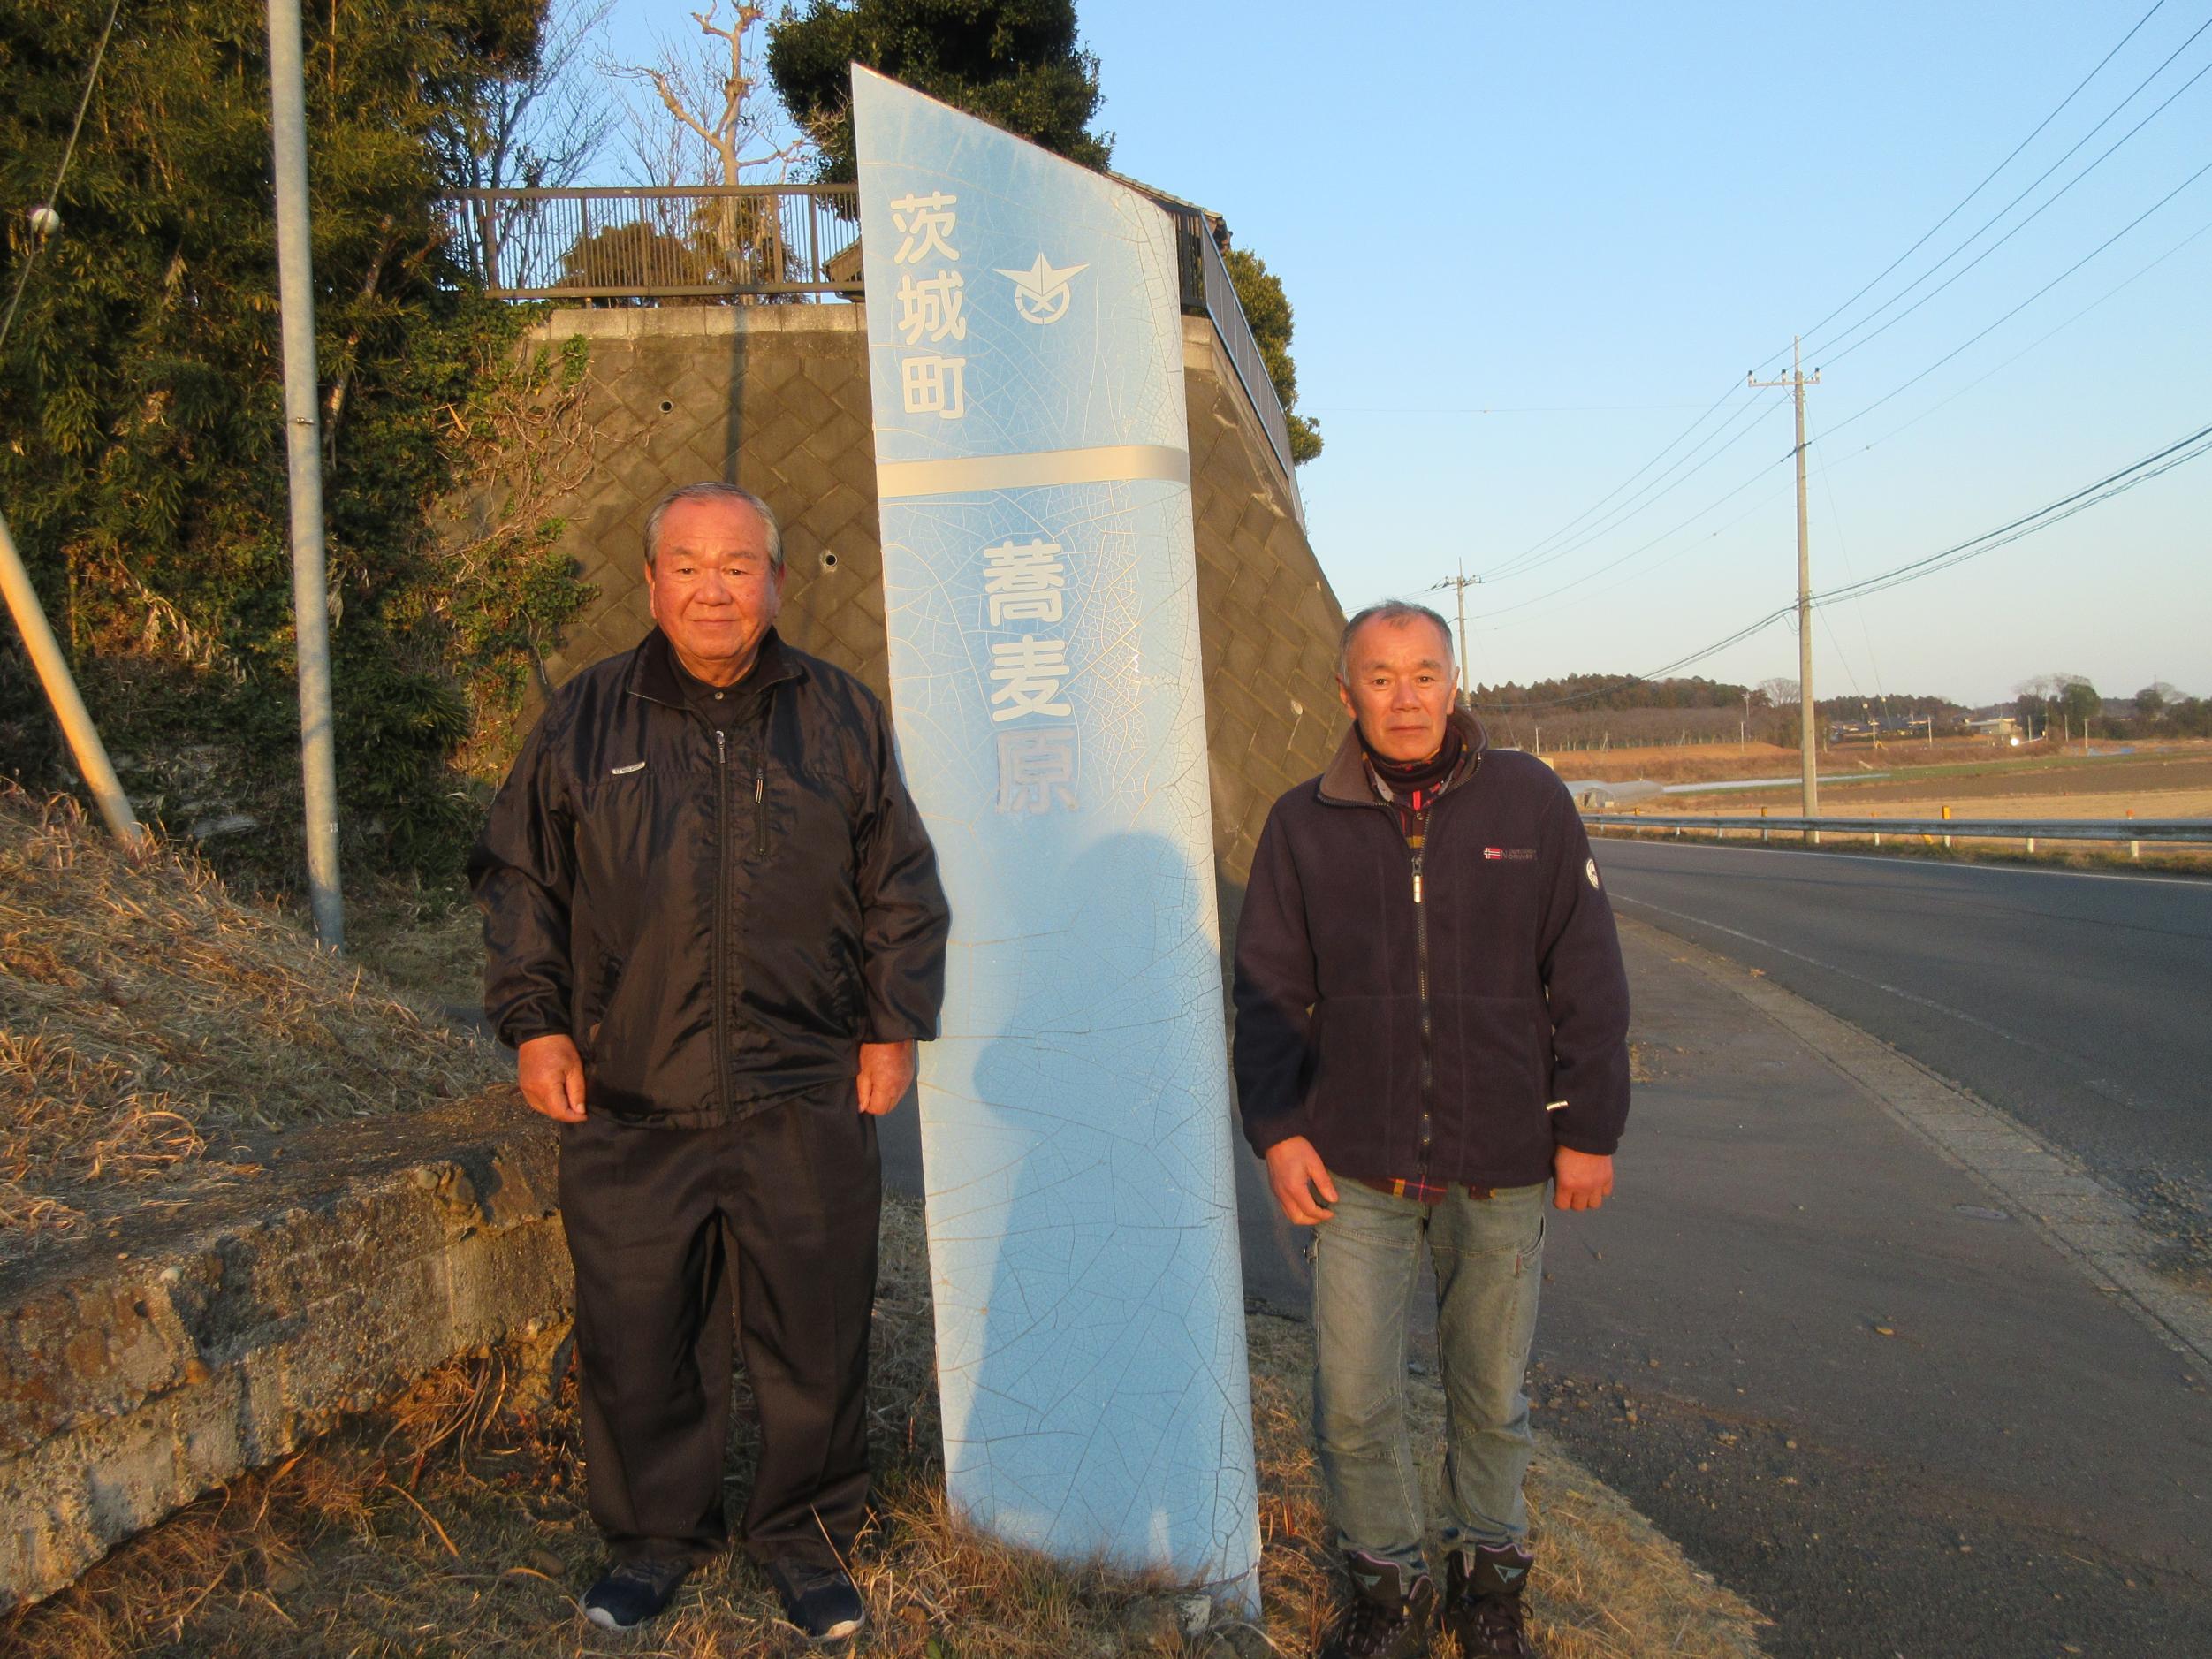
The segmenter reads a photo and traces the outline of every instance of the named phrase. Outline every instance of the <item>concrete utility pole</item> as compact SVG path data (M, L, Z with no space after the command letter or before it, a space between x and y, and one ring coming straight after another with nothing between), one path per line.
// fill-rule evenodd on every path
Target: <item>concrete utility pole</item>
M1803 817L1818 817L1817 746L1815 734L1817 706L1813 675L1805 420L1805 389L1821 382L1818 369L1809 377L1802 373L1798 340L1793 338L1793 369L1789 377L1762 383L1747 374L1746 384L1751 388L1790 387L1794 392L1796 426L1796 468L1798 523L1798 615L1800 651L1801 798ZM1812 832L1811 840L1817 844L1818 832Z
M333 951L344 948L344 916L339 870L328 606L308 212L302 42L299 0L268 0L274 171L296 635L308 883L317 939Z
M1469 587L1481 585L1481 578L1465 576L1463 559L1459 565L1457 575L1433 585L1431 591L1440 591L1448 588L1456 590L1457 623L1456 646L1458 691L1463 702L1470 693L1468 641L1464 595Z
M118 779L102 740L84 704L4 520L0 518L0 597L4 595L81 774L111 833L129 848L142 849L149 841Z

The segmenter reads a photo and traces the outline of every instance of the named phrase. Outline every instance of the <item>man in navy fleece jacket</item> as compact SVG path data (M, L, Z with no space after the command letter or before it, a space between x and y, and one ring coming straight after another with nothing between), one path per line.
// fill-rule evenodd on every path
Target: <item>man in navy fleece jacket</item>
M1629 1109L1628 993L1610 907L1570 795L1547 766L1520 752L1488 750L1479 722L1456 704L1450 630L1427 608L1395 602L1364 610L1346 626L1339 693L1354 722L1326 772L1275 803L1256 853L1237 941L1235 1069L1244 1128L1288 1220L1314 1227L1315 1435L1325 1488L1355 1593L1321 1652L1326 1659L1405 1659L1425 1651L1440 1599L1423 1557L1425 1516L1402 1409L1406 1319L1425 1244L1439 1279L1439 1351L1448 1400L1444 1617L1466 1655L1532 1655L1519 1600L1530 1564L1521 1489L1531 1444L1522 1383L1537 1313L1547 1183L1558 1209L1596 1209L1613 1188L1612 1159Z

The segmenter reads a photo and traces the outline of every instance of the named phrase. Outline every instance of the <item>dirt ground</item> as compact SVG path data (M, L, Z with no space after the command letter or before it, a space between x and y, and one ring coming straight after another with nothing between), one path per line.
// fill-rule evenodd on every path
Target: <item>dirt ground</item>
M1979 740L1941 740L1935 744L1885 744L1879 750L1862 745L1821 750L1817 764L1824 779L1856 772L1884 772L1886 779L1865 784L1824 783L1823 789L1850 788L1861 799L1978 798L1983 795L2101 793L2212 788L2212 742L2178 742L2114 754L2122 745L2100 742L2090 755L2041 743L2014 751ZM1756 743L1567 751L1543 755L1563 779L1614 781L1638 780L1669 784L1796 776L1800 761L1798 750Z
M2005 762L1940 776L1910 774L1866 782L1823 782L1822 805L1832 812L1876 815L1926 806L1932 812L1947 803L1964 815L2036 818L2124 817L2131 807L2141 817L2193 817L2212 812L2212 747L2163 754L2035 758ZM1668 796L1669 810L1712 810L1724 804L1771 803L1776 791L1766 790Z
M600 1563L584 1500L573 1373L548 1385L547 1351L465 1357L316 1446L206 1498L117 1550L76 1585L36 1607L0 1618L0 1650L31 1659L212 1658L246 1654L357 1655L795 1655L809 1649L778 1616L762 1574L734 1555L696 1573L667 1616L635 1635L611 1635L580 1620L575 1602ZM1122 1654L1235 1659L1258 1649L1227 1632L1185 1636L1160 1586L1088 1567L1068 1567L981 1537L960 1524L945 1499L927 1263L918 1204L887 1201L869 1395L877 1512L852 1564L870 1614L861 1651L916 1659L1053 1659ZM1535 1633L1554 1659L1758 1659L1757 1614L1705 1575L1612 1491L1542 1436L1528 1493L1539 1556L1531 1591ZM1341 1594L1309 1441L1311 1330L1297 1322L1257 1313L1248 1320L1259 1494L1265 1630L1281 1653L1309 1653ZM1440 1474L1441 1390L1433 1374L1409 1377L1409 1404L1433 1509ZM756 1420L741 1374L729 1493L741 1503L757 1442Z

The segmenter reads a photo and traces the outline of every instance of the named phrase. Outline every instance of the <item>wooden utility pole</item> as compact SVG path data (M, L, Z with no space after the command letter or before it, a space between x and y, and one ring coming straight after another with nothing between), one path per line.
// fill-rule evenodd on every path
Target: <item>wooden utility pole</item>
M1465 576L1463 559L1459 565L1457 576L1434 583L1430 591L1440 591L1448 588L1455 590L1456 598L1457 634L1456 651L1459 694L1463 702L1467 697L1471 688L1468 665L1471 653L1468 643L1464 595L1467 588L1481 584L1481 578Z
M1818 369L1809 378L1802 371L1798 340L1793 339L1793 368L1790 376L1761 383L1747 373L1746 384L1752 388L1790 387L1794 394L1796 430L1795 449L1798 520L1798 616L1800 652L1801 801L1804 818L1818 817L1817 747L1815 734L1817 707L1813 674L1805 422L1805 389L1821 382ZM1817 844L1817 831L1810 838Z

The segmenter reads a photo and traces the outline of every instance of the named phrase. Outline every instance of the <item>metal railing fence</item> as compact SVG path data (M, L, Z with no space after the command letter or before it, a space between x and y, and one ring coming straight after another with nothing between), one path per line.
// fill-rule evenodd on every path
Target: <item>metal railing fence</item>
M854 186L785 184L730 186L477 190L456 192L440 201L450 247L465 269L495 298L645 301L863 294L857 189ZM1287 417L1205 213L1190 205L1152 197L1176 224L1179 299L1184 313L1208 316L1281 468L1298 522L1304 524Z
M588 188L466 191L446 197L441 203L452 247L463 264L494 297L522 299L683 299L861 294L857 189L847 185L744 185L683 188Z
M2032 853L2038 840L2168 844L2212 844L2212 819L2039 819L1861 818L1736 815L1585 813L1585 825L1672 833L1678 838L1684 830L1699 830L1721 835L1732 831L1758 832L1762 841L1780 833L1817 839L1823 834L1872 838L1878 847L1883 835L1948 844L1952 838L2024 841Z
M1303 506L1299 501L1286 414L1239 299L1205 213L1190 205L1155 195L1152 198L1174 222L1177 240L1181 305L1187 315L1208 315L1281 467L1303 526Z

